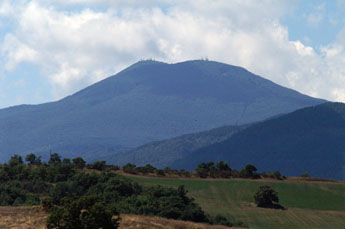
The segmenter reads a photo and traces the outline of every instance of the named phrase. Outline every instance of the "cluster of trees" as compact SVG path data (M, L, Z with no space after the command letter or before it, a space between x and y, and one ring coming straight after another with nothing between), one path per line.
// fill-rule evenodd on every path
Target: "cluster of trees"
M148 175L165 176L170 176L187 177L191 177L192 175L192 173L184 170L185 169L176 170L169 167L165 167L164 169L160 169L156 168L150 164L148 164L144 166L139 166L137 167L136 165L129 163L128 163L122 167L122 169L125 173L134 174Z
M228 164L224 161L220 161L216 163L212 162L203 162L198 165L195 170L190 172L183 169L179 170L175 170L168 167L162 169L158 169L153 166L149 164L139 167L133 164L129 163L123 166L122 168L125 173L136 174L148 175L148 174L160 176L170 176L189 177L212 178L247 178L251 179L268 178L277 179L282 180L287 178L281 175L282 174L278 171L271 173L262 172L257 174L257 169L253 164L249 164L239 171L235 169L230 168Z
M235 169L230 168L228 164L224 161L220 161L216 163L212 162L204 163L199 164L194 171L197 176L201 178L208 178L206 177L215 178L246 178L251 179L270 178L282 180L287 178L286 177L281 175L282 174L278 171L277 171L273 173L268 173L264 172L258 173L257 170L258 170L255 166L251 164L247 164L244 168L239 171Z
M50 214L47 223L47 228L117 228L120 219L119 213L127 213L149 215L213 224L218 223L226 225L234 224L222 216L212 217L206 214L194 200L187 195L187 191L182 185L176 189L159 186L149 187L144 187L112 171L120 168L116 166L107 166L105 162L96 162L88 166L82 158L75 158L71 160L66 158L62 159L59 154L51 154L48 161L44 162L33 154L25 156L26 165L23 161L21 156L15 154L8 163L0 166L0 205L36 205L41 204ZM152 167L146 166L138 170L142 172L152 172L156 170ZM93 168L91 170L85 168Z

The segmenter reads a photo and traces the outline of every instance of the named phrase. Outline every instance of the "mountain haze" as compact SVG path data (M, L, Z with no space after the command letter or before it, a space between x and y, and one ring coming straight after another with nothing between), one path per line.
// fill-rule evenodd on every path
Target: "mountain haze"
M125 151L149 142L165 139L184 134L202 131L226 125L237 125L262 120L271 116L292 111L304 107L321 103L325 101L303 95L293 90L282 87L270 81L251 73L243 68L216 62L196 60L174 64L170 64L154 61L140 61L117 74L88 87L59 101L38 105L23 105L0 110L0 160L5 161L14 153L25 154L33 152L45 156L50 152L58 152L65 156L72 157L81 155L86 159L91 160Z

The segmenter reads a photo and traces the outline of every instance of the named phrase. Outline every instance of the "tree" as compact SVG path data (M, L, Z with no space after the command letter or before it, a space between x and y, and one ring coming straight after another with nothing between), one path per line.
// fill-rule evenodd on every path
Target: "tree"
M71 164L71 160L68 158L64 158L62 161L63 164L66 164L70 165Z
M73 159L72 158L73 165L74 167L79 168L81 169L85 167L86 163L83 159L84 158L78 157Z
M255 193L254 197L255 203L256 203L258 207L269 208L283 208L279 203L278 193L269 186L260 186L258 191Z
M95 169L101 171L105 169L106 165L106 161L95 161L91 166L92 169Z
M32 153L30 154L29 154L25 157L25 161L26 161L31 165L33 165L37 163L36 159L36 155Z
M258 178L258 174L254 173L258 170L257 169L255 166L251 164L247 164L244 169L241 170L240 175L241 177L248 178Z
M50 153L50 158L48 162L49 165L53 165L54 166L61 163L61 156L59 154L55 153L51 154Z
M279 171L275 171L273 174L273 176L275 179L282 180L283 178L280 172Z
M20 165L24 164L23 163L22 157L19 155L15 154L15 155L11 157L8 163L10 167L14 167Z
M217 175L217 177L228 178L231 176L231 169L228 164L223 161L219 161L216 165Z
M145 166L141 167L137 167L136 171L137 169L137 171L142 173L145 174L151 173L155 173L155 172L157 169L153 166L150 164L146 164Z
M199 177L202 178L206 178L207 176L212 175L213 177L215 170L216 172L216 169L214 165L214 162L210 162L206 163L202 162L203 163L198 164L197 168L195 170Z

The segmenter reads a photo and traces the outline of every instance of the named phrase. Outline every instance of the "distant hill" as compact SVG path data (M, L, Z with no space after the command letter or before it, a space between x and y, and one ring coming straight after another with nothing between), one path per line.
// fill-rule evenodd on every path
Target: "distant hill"
M0 110L0 161L6 160L15 153L24 154L33 152L45 156L51 152L58 152L67 158L81 155L88 160L94 160L101 157L127 151L148 142L161 140L189 133L193 133L227 125L237 125L262 120L271 116L292 111L304 107L321 103L325 101L303 95L293 90L282 87L270 81L251 73L243 68L216 62L196 60L173 64L168 64L155 61L140 61L117 74L99 82L59 101L38 105L23 105Z
M148 164L162 168L171 164L177 160L185 157L192 152L203 147L211 145L215 143L223 141L231 137L235 133L247 127L247 125L243 125L241 126L227 126L192 134L188 134L170 139L149 143L124 153L118 154L111 156L107 156L107 160L112 164L121 165L128 163L133 163L138 166L142 166Z
M345 104L341 103L326 103L319 105L301 109L294 112L252 125L245 129L235 134L227 140L204 147L193 152L184 158L171 164L174 167L192 169L201 161L213 161L224 160L230 163L231 167L240 168L249 163L253 164L262 171L274 171L278 170L285 175L296 176L306 172L315 177L340 179L345 180Z

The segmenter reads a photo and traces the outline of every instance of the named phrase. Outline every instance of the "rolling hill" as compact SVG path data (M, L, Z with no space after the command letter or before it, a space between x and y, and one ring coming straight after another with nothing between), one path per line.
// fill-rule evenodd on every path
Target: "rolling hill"
M343 204L345 200L345 182L317 182L289 180L279 181L273 180L221 179L192 179L160 178L136 176L129 176L129 178L143 185L149 186L160 185L168 187L177 187L183 184L189 192L188 194L195 199L206 212L212 215L223 214L230 219L233 218L243 222L251 228L273 229L280 228L293 228L342 229L345 227L345 205ZM273 209L260 208L255 206L253 196L259 187L264 185L268 185L278 192L280 203L288 209L284 211Z
M224 160L230 163L230 166L238 169L249 163L253 164L262 171L279 171L288 176L297 176L306 172L315 177L339 179L345 180L345 104L341 103L325 103L320 105L301 109L285 115L254 124L221 142L201 148L191 153L186 157L171 164L174 167L192 169L201 161L213 161Z
M24 154L33 152L44 157L51 152L58 152L62 155L68 157L82 156L89 161L126 151L149 142L165 139L189 133L193 133L227 125L237 125L262 120L271 116L292 111L303 107L323 103L323 100L312 98L290 89L285 88L254 74L242 68L212 61L203 61L197 60L174 64L170 64L154 61L140 61L117 74L88 87L59 101L38 105L21 105L0 110L0 161L8 160L13 153Z

